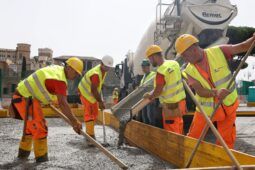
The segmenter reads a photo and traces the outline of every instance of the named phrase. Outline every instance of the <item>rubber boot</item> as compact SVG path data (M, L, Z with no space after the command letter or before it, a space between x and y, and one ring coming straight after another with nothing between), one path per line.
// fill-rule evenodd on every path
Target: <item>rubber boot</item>
M86 133L94 139L95 139L94 128L94 121L87 121L89 122L85 122L86 129ZM86 140L87 144L89 147L93 147L94 146L87 138Z
M42 138L44 139L38 139L34 140L34 150L35 158L37 163L44 162L48 161L48 156L47 152L48 154L47 138Z
M86 133L91 136L92 136L96 135L94 133L94 121L87 121L89 122L85 122L86 129Z
M27 159L29 156L32 149L32 136L30 135L27 135L23 136L20 142L18 154L18 159Z

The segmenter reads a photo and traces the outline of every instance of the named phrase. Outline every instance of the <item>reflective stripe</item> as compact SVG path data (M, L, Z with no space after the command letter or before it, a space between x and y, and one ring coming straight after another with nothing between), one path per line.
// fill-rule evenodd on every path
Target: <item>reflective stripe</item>
M214 107L214 102L200 102L201 105L205 107Z
M87 77L84 78L84 79L88 85L92 85L91 84L87 79Z
M146 75L145 73L140 83L140 87L141 86L148 83L149 82L153 79L154 79L156 73L152 71L153 72L151 72L148 74Z
M200 102L201 105L207 107L214 107L214 102ZM231 85L233 86L228 90L231 92L233 92L235 89L235 85Z
M182 88L177 90L177 91L174 92L169 94L170 95L164 96L160 96L160 98L162 98L167 99L172 97L184 91L184 87L182 87Z
M227 82L228 81L232 78L232 74L230 73L229 75L221 79L214 83L216 87L217 86L218 86L222 84Z
M165 92L166 91L177 86L182 83L182 80L177 81L176 83L169 85L165 87L164 88Z
M154 80L154 76L144 82L145 83L146 83L152 80L153 78Z
M32 76L34 79L36 84L40 91L48 102L52 101L51 100L51 99L48 93L43 86L40 81L37 75L37 74L34 73Z
M48 102L49 102L51 101L50 96L49 96L47 91L45 90L41 84L39 79L37 75L34 73L32 76L36 84L40 91ZM28 90L32 95L33 97L37 98L36 95L36 94L27 80L27 78L24 82L25 85Z
M101 66L100 64L98 65L87 72L83 77L80 82L78 86L78 88L83 97L87 99L90 103L95 103L97 101L94 95L92 90L95 90L90 88L95 87L98 93L100 94L104 80L107 74L107 72L106 71L103 77L102 73ZM95 76L93 75L97 75L99 79L99 83L98 86L94 86L90 79L90 77Z
M151 82L155 80L152 78L148 80L139 86L138 87L138 88L143 87L153 86L152 85L151 83L153 83Z
M36 95L33 90L31 86L27 80L28 79L24 80L24 84L25 86L32 95L34 97L36 97Z
M89 96L93 96L88 90L85 86L85 85L83 81L81 81L81 86L84 90ZM86 82L86 77L85 80ZM88 82L88 84L89 84L89 83Z
M144 82L146 77L145 78L145 74L142 79L140 84L143 85Z
M236 88L235 83L233 83L233 84L229 90L231 92L233 92Z

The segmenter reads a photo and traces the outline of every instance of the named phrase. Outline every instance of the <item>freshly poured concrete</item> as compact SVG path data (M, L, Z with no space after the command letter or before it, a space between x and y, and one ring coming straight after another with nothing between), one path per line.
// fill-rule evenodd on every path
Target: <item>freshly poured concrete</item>
M21 162L14 161L17 155L19 141L21 137L23 124L22 121L19 121L7 118L2 118L0 121L0 169L76 169L94 169L92 170L101 169L119 169L119 167L100 151L96 148L87 147L83 136L77 135L62 119L54 118L48 119L49 127L49 134L48 138L49 150L49 157L50 161L45 163L39 164L34 163L34 156L32 152L28 161L19 163ZM174 167L142 150L135 147L131 147L127 146L120 149L116 147L118 138L118 134L113 130L107 127L106 129L108 143L112 146L107 148L118 158L128 165L129 169L170 169ZM239 117L236 122L237 130L237 137L235 149L250 154L255 155L255 117ZM96 137L98 141L103 142L103 133L102 126L96 126ZM210 137L209 141L214 141L212 133L206 138Z
M106 169L121 169L99 150L94 147L92 148L87 146L83 136L76 135L71 127L70 127L60 119L54 118L48 119L49 131L48 139L49 155L49 162L38 164L34 163L34 155L32 152L28 161L20 163L16 161L14 161L17 155L19 142L22 132L23 122L7 118L0 119L0 169L89 169L97 170ZM171 169L172 166L138 148L129 146L118 149L117 147L118 134L113 130L107 127L106 129L107 137L107 141L111 146L106 148L118 158L124 162L131 169ZM96 126L96 137L98 141L103 142L103 131L102 126Z

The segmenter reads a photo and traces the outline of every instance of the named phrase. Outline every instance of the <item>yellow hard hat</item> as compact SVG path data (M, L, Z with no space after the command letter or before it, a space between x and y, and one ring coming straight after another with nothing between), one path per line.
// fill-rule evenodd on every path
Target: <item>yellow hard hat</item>
M190 34L182 34L184 35L179 36L176 41L175 43L175 47L176 51L179 55L181 54L186 50L192 45L200 41L197 38Z
M148 47L146 51L146 56L147 58L153 54L157 53L162 52L162 49L157 45L152 45Z
M72 68L80 75L82 75L83 67L83 63L79 58L75 57L73 57L69 58L66 62L66 64L70 66Z

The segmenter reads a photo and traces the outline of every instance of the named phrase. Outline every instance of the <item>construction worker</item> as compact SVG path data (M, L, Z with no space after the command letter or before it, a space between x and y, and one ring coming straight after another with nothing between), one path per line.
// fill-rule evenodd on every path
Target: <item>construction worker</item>
M236 128L235 124L236 116L236 111L239 105L237 92L234 82L230 89L226 89L232 76L227 60L231 59L235 55L247 51L253 40L255 40L255 34L249 39L241 43L234 45L226 45L216 46L205 49L199 48L199 40L195 37L189 34L183 34L176 40L175 47L177 52L188 64L184 72L187 76L189 84L196 91L196 98L201 105L206 114L209 116L213 113L214 107L220 99L224 99L222 104L218 109L213 119L219 132L229 147L233 149L236 137ZM199 138L202 131L206 124L205 120L201 114L198 108L196 108L192 124L189 131L188 136L196 138ZM216 143L219 144L218 140Z
M95 121L98 115L98 111L99 107L102 111L105 109L105 105L101 94L102 87L107 73L113 65L113 58L107 55L102 58L101 64L98 65L93 68L86 73L80 82L78 86L81 101L84 106L84 119L86 127L86 133L92 137L95 138L94 127ZM87 141L89 146L93 146L88 142L90 141Z
M148 59L149 57L150 62L154 67L158 67L157 70L156 77L154 81L154 89L152 94L146 94L144 97L152 100L158 97L162 106L163 126L166 130L177 133L182 134L183 132L183 122L182 115L186 113L186 104L185 100L186 96L182 82L180 69L179 65L176 61L170 60L164 60L162 53L162 49L156 45L151 45L146 51L146 55Z
M147 124L154 125L155 125L155 115L156 113L154 108L155 106L155 101L151 103L144 108L143 109L141 113L142 122ZM140 86L142 86L151 80L155 78L156 73L153 71L151 71L150 66L151 65L149 60L148 59L144 59L141 64L142 70L144 73L144 75L140 83Z
M28 77L19 83L14 93L9 111L12 116L18 119L23 119L25 122L23 132L23 136L19 146L18 159L27 159L29 156L33 146L36 162L43 162L48 160L47 137L48 132L47 127L47 123L43 115L41 104L48 104L52 102L58 101L59 106L61 110L65 115L73 124L73 129L79 134L82 128L81 123L77 120L69 107L66 94L67 88L67 80L73 80L77 77L82 74L83 67L83 63L79 58L72 57L67 60L65 66L60 66L54 65L43 68L38 70Z
M144 75L140 83L140 87L141 86L154 78L156 74L154 71L151 71L150 66L150 61L148 59L144 59L141 64L142 70L144 74Z
M112 95L113 103L114 105L118 103L119 96L119 92L118 88L114 88L113 94Z

